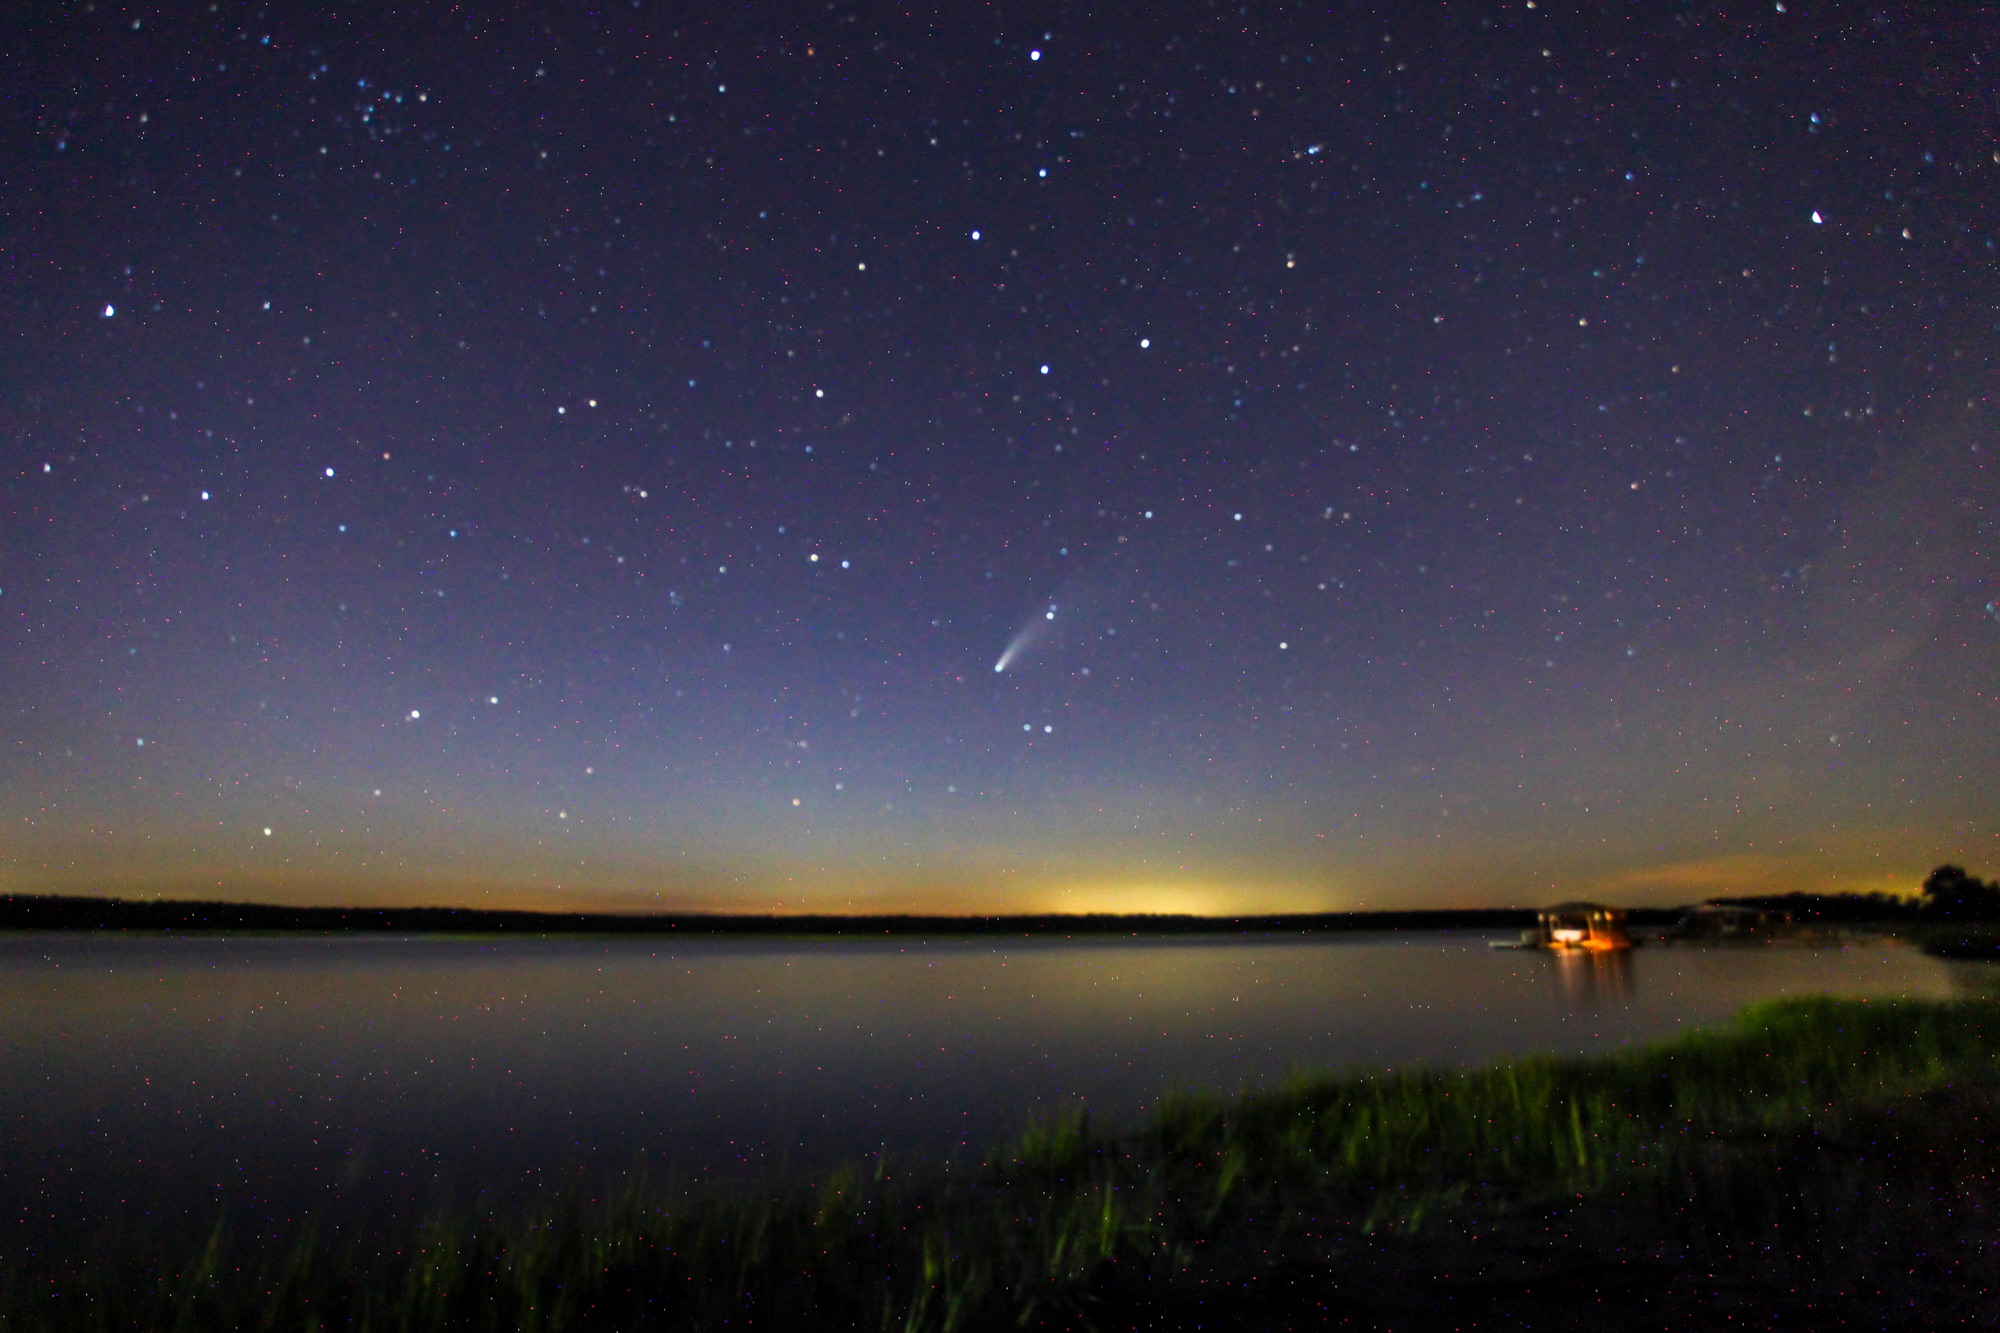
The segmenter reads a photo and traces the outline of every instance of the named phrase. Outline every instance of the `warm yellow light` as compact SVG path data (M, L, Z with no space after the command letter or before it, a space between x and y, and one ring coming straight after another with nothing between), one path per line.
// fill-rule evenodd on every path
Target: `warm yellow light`
M1173 915L1224 916L1294 910L1290 903L1276 903L1270 894L1251 887L1199 882L1142 882L1073 884L1054 888L1027 910L1055 913L1133 915Z

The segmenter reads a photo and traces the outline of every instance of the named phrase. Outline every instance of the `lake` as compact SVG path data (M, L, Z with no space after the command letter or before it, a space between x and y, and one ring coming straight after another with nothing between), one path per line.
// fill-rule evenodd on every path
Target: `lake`
M645 1163L654 1174L714 1175L814 1166L885 1151L894 1159L974 1157L1036 1112L1081 1102L1113 1119L1141 1113L1164 1089L1257 1086L1301 1069L1473 1064L1520 1052L1594 1052L1723 1021L1751 1000L1808 993L1939 996L1953 993L1959 972L1898 943L1866 939L1842 946L1658 947L1606 959L1490 950L1480 934L913 941L540 938L0 935L0 1229L47 1235L117 1220L128 1226L209 1225L224 1207L248 1225L353 1209L403 1210L449 1201L511 1204L569 1184L588 1189Z

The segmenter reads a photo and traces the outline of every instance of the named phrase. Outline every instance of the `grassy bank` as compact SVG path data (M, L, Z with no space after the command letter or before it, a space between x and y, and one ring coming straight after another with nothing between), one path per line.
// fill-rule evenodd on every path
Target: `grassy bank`
M1754 1142L1766 1170L1774 1144L1808 1155L1818 1127L1938 1089L1992 1086L2000 1072L2000 1006L1993 1003L1805 1000L1755 1006L1731 1027L1608 1058L1519 1060L1470 1072L1304 1078L1238 1099L1194 1094L1166 1098L1143 1124L1107 1129L1076 1113L1036 1125L972 1171L857 1169L755 1191L635 1184L609 1201L569 1203L535 1219L444 1219L408 1236L308 1236L278 1253L234 1246L225 1230L179 1253L76 1258L35 1272L8 1265L0 1328L512 1328L765 1327L956 1329L1086 1322L1108 1328L1138 1304L1170 1309L1203 1289L1302 1264L1332 1271L1359 1247L1577 1198L1620 1199L1622 1223L1686 1228L1690 1207L1731 1226L1763 1191L1737 1189L1715 1153Z

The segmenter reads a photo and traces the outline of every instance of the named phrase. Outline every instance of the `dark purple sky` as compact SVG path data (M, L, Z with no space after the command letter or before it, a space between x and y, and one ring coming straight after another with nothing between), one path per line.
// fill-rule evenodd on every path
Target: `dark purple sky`
M1995 363L2000 329L2000 16L1991 5L1636 4L1026 7L691 6L621 4L14 6L0 22L0 478L0 889L625 907L1216 910L1529 902L1572 894L1668 903L1728 890L1909 887L1941 859L2000 869Z

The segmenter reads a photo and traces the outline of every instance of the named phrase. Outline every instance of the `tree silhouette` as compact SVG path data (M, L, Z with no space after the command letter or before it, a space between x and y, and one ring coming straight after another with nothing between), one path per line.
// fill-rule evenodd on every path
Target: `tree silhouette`
M1922 883L1923 911L1927 914L1954 919L1978 919L2000 917L2000 886L1987 884L1957 865L1948 864L1937 867Z

